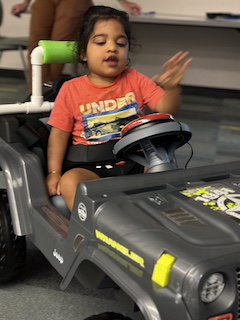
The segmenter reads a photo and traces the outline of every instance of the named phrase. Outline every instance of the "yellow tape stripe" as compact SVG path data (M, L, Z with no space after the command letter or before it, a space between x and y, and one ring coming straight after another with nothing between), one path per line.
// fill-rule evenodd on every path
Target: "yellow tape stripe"
M19 90L11 88L0 88L0 92L14 92L14 93L19 91Z
M220 129L230 130L235 131L240 131L240 126L228 126L223 125L219 127L221 128Z

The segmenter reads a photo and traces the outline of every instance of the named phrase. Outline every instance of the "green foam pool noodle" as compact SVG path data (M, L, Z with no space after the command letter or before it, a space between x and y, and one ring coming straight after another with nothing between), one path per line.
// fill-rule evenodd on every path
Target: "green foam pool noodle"
M40 46L44 49L44 52L42 60L43 64L53 64L51 63L59 64L72 63L77 62L76 49L76 43L72 41L60 41L44 40L40 40L38 44Z

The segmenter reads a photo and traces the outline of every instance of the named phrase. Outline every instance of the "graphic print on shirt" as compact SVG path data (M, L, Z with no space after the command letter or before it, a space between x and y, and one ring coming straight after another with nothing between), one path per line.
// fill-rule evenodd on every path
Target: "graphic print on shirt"
M135 100L130 102L132 103L125 105L118 105L113 108L108 108L108 111L104 106L102 109L105 110L101 112L101 101L97 104L98 108L98 113L94 112L90 114L82 116L83 128L82 136L90 143L94 144L101 143L107 141L111 139L119 139L121 130L126 124L135 119L139 117L140 111L138 105ZM94 106L96 109L96 104L94 101Z

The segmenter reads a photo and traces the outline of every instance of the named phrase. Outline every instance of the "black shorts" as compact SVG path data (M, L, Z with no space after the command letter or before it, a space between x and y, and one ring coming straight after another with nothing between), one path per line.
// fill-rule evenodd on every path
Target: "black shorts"
M83 168L91 171L95 173L101 178L118 176L134 174L143 173L145 168L141 165L132 161L127 161L123 163L116 164L116 163L110 164L112 163L106 164L108 163L97 163L99 164L91 163L88 164L84 163L78 163L70 161L66 161L63 172L64 171L65 172L71 169L76 168Z

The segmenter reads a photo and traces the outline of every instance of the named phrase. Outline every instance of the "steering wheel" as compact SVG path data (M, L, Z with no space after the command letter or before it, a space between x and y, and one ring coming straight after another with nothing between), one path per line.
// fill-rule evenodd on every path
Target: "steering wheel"
M113 152L119 160L125 160L130 159L138 163L147 168L147 173L176 169L177 165L175 159L175 150L182 146L190 140L192 135L189 127L185 123L177 122L170 114L158 113L154 113L134 120L127 124L121 131L121 138L114 146Z

